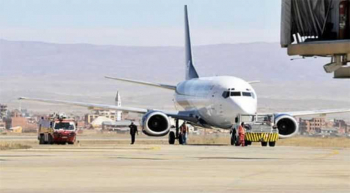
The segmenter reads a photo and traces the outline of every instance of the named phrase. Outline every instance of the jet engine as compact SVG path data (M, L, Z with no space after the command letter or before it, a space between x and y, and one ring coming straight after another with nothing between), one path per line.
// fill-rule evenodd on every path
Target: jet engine
M167 115L161 112L153 111L154 112L149 112L143 116L142 121L142 132L149 136L163 136L167 135L170 130L170 123L169 119Z
M298 124L295 118L289 115L284 114L281 115L277 115L275 119L275 122L278 129L280 138L288 138L293 136L297 133L299 129Z

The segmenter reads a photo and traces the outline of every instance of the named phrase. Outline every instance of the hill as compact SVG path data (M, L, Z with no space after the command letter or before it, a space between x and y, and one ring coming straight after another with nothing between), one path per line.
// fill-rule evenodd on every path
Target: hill
M123 105L172 109L173 105L172 98L173 93L168 91L140 86L104 79L104 75L116 76L170 84L175 84L184 79L184 49L180 47L138 47L107 45L73 44L57 44L49 43L0 40L0 80L1 86L0 101L7 104L11 107L18 107L17 97L22 96L75 100L90 102L113 103L115 93L118 89L122 95ZM332 79L332 74L325 74L321 65L330 59L318 58L303 59L291 61L285 49L281 49L278 43L249 43L247 44L229 44L194 46L193 53L196 68L200 76L227 75L237 76L246 80L261 80L262 83L253 85L259 97L259 108L263 111L274 111L331 108L339 108L350 107L350 85L348 80L338 80ZM35 110L56 111L64 108L48 105L41 105L23 102L22 106ZM76 107L64 110L75 111Z

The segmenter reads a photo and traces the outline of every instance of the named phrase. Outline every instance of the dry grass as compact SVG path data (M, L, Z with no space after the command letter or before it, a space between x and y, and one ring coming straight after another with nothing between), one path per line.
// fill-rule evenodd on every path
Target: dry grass
M280 146L292 146L311 147L335 147L350 148L350 138L340 137L319 138L311 137L293 137L295 138L283 139L278 141L277 144Z
M313 137L307 137L298 136L290 138L278 140L276 146L285 146L308 147L329 147L350 148L350 138L340 137L319 138ZM107 145L121 145L130 143L130 134L101 133L91 132L92 133L87 133L87 135L79 139L79 134L77 140L80 141L73 146L83 146L96 145L100 146ZM210 145L214 144L221 145L230 145L230 139L229 135L216 135L198 135L190 135L188 140L188 144ZM38 146L38 140L30 140L26 141L22 141L6 141L0 142L0 150L15 149L25 149ZM160 138L148 137L144 135L136 136L136 144L161 144L168 145L168 137L166 136ZM260 146L260 143L253 143L254 146Z
M7 131L5 131L1 133L1 135L14 136L25 136L23 135L28 136L34 136L38 134L35 132L18 133Z
M24 144L12 142L1 142L0 145L0 150L4 150L19 149L27 149L31 148L31 146Z

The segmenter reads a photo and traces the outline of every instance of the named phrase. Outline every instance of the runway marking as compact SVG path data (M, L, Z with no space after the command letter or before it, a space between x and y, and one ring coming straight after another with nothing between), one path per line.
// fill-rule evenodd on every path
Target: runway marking
M337 150L333 150L332 152L325 155L323 155L315 158L322 159L334 156L339 154L339 151Z
M155 147L151 147L151 150L161 150L161 147L157 146Z

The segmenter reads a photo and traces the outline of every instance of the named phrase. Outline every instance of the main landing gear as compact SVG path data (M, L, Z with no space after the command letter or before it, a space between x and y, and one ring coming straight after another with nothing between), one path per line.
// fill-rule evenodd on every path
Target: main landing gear
M178 138L179 144L183 144L183 140L180 134L179 129L179 122L177 118L176 120L176 125L175 129L176 127L175 133L174 131L170 131L169 134L169 144L175 144L176 138L177 140Z

